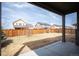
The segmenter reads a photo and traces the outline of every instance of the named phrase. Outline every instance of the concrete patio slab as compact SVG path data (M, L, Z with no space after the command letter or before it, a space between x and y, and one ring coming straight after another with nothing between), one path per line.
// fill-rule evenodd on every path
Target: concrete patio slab
M74 44L75 43L68 42L62 43L60 40L59 42L53 43L43 47L33 50L23 54L18 55L20 56L79 56L79 47Z

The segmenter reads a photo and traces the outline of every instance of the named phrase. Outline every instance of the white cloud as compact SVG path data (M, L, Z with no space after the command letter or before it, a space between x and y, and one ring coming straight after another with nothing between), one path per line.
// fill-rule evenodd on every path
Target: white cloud
M23 4L19 5L21 4L14 4L14 6L18 8L22 8L26 6Z
M25 2L20 2L22 3L13 3L13 7L14 6L18 8L29 7L31 8L32 6L32 8L36 6L33 5Z

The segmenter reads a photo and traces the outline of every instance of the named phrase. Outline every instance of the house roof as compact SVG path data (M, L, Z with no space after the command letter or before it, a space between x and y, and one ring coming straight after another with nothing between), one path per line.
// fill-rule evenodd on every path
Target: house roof
M51 26L62 27L62 25L58 25L54 24Z
M42 25L50 26L51 25L46 23L40 22L36 23Z
M19 19L13 22L13 26L14 24L15 23L19 21L23 21L25 24L26 22L21 19Z
M79 2L30 2L30 3L38 6L51 11L61 15L64 14L66 14L79 11Z

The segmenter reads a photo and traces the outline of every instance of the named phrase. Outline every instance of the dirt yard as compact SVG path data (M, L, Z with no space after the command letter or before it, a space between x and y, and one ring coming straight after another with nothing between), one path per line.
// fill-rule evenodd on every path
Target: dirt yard
M51 43L61 40L62 36L61 38L62 34L63 33L44 33L42 34L37 34L29 36L25 36L27 35L23 36L10 37L9 36L7 40L3 45L2 43L1 55L6 56L11 56L21 54L25 52L30 51L34 49L36 49L43 46L48 44Z

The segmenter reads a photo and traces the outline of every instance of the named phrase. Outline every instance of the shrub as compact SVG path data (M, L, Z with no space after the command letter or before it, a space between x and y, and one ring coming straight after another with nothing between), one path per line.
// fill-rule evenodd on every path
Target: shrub
M7 38L4 32L0 32L0 42L3 43Z

